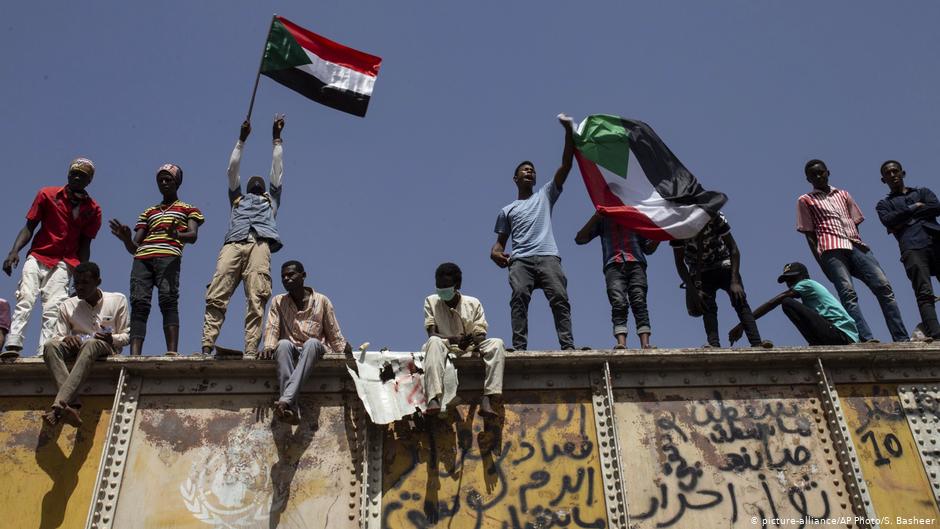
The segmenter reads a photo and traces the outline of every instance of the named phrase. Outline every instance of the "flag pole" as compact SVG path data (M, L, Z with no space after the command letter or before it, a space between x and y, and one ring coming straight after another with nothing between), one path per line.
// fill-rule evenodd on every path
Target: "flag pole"
M263 46L261 57L255 79L246 120L246 121L250 123L254 103L260 77L261 69L263 65L267 42L270 36L271 28L277 16L276 12L272 17L271 24L269 24L269 28L264 43L264 48Z

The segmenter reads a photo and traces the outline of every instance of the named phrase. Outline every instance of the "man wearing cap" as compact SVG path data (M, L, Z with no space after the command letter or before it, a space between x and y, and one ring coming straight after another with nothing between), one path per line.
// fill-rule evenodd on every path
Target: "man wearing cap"
M230 298L239 283L244 282L246 304L244 356L248 358L255 358L261 336L263 312L272 291L270 264L271 255L282 247L275 220L282 194L283 150L281 135L284 125L284 116L277 115L273 124L273 157L270 175L270 190L266 190L263 178L259 176L249 178L245 194L241 192L239 167L243 146L251 131L250 123L246 120L241 126L240 135L230 158L228 170L228 195L231 207L230 225L218 257L216 270L206 293L206 305L202 341L202 354L211 354L223 323Z
M180 167L174 164L165 164L158 168L156 176L157 187L163 197L161 202L144 210L139 216L132 237L130 228L113 218L109 223L112 233L124 243L125 247L134 257L130 279L131 314L130 333L130 355L140 355L146 333L153 288L158 288L158 299L163 319L164 336L168 355L178 355L179 322L178 305L181 260L183 244L196 242L199 227L204 221L204 216L198 208L179 200L178 191L183 179L183 173Z
M918 188L904 186L905 172L899 162L890 160L883 163L880 170L882 182L888 186L890 193L878 203L876 209L882 223L897 239L901 254L901 260L915 292L925 335L933 339L940 339L940 325L937 318L932 277L940 278L940 225L936 222L940 212L940 202L932 191L925 187Z
M68 288L73 268L90 257L90 245L101 226L101 209L85 190L93 179L95 168L91 160L77 157L69 166L66 185L40 188L26 217L26 223L16 237L12 249L3 263L3 271L10 276L19 262L19 251L32 239L32 244L25 260L20 281L16 293L16 303L6 347L11 356L16 356L23 346L24 333L37 296L41 296L42 310L42 328L39 341L39 352L50 337L56 324L58 304L68 297Z
M821 284L811 279L805 266L797 261L785 266L783 272L778 278L778 283L787 283L788 289L757 308L754 312L755 318L759 318L781 304L785 314L811 346L826 345L847 345L859 342L859 335L855 322L835 297ZM729 339L733 342L741 338L742 329L739 324L729 332ZM799 298L801 302L797 302L795 298Z

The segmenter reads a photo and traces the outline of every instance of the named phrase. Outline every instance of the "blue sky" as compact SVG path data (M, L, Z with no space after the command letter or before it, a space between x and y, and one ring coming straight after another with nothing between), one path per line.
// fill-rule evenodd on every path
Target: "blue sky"
M879 163L893 157L904 163L910 185L936 186L937 138L940 134L937 4L933 2L739 2L335 2L95 2L11 3L4 8L0 47L7 51L0 65L0 125L5 176L0 242L6 253L39 186L64 184L68 162L77 155L91 156L99 168L89 191L101 203L105 217L128 223L160 198L153 177L163 162L178 163L186 172L180 198L201 207L207 218L196 245L186 248L182 269L181 351L198 350L205 293L228 222L225 167L246 109L271 11L325 36L384 58L367 118L359 119L314 103L262 77L242 173L267 175L270 165L270 121L276 111L286 113L284 198L278 220L285 247L272 258L275 275L284 260L299 259L306 264L309 284L333 299L344 333L353 342L413 351L423 343L422 299L433 290L433 270L442 261L456 261L464 270L464 291L483 301L492 335L510 339L507 274L488 259L497 211L516 197L510 172L521 159L533 159L544 183L559 163L563 137L554 115L617 114L649 122L703 185L730 195L725 211L743 254L742 274L752 308L779 291L775 278L786 261L801 260L828 286L795 227L795 198L808 189L801 170L807 158L827 160L834 185L850 190L868 218L860 230L891 279L909 329L920 320L895 242L878 224L874 205L887 192L878 175ZM598 240L585 248L574 245L574 235L593 210L576 167L555 207L554 230L568 278L576 344L601 348L613 343ZM705 342L701 321L687 317L670 249L663 246L649 261L649 296L654 344L664 347L696 347ZM131 258L105 226L92 246L92 258L103 266L103 289L127 292ZM530 349L558 347L545 297L536 292L530 311ZM760 320L761 333L781 346L804 343L779 311ZM241 348L244 301L240 290L233 299L219 344ZM878 338L890 338L874 297L860 285L861 306ZM163 352L161 317L154 304L145 352ZM725 297L719 297L722 334L737 321ZM13 300L19 271L0 280L0 296ZM36 312L27 331L27 351L35 348L40 323Z

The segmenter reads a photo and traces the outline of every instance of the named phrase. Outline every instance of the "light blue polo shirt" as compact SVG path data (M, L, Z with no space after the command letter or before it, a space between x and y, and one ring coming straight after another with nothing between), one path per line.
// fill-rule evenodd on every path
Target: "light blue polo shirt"
M558 255L558 250L553 234L551 220L552 209L562 190L556 187L553 178L530 197L524 200L516 200L501 209L498 215L494 231L500 235L509 234L512 247L510 257L512 259L536 256Z
M796 283L792 288L799 296L803 304L815 311L856 342L860 340L855 322L835 297L821 284L811 279L805 279Z

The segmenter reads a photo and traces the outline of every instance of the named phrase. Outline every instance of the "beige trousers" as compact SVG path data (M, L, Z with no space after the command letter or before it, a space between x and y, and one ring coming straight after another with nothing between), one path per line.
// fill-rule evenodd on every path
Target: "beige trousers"
M246 300L245 333L245 356L255 356L261 336L263 312L271 294L272 284L270 268L271 253L267 241L253 242L246 242L225 243L218 256L216 269L206 294L206 305L202 341L202 346L214 347L225 318L228 303L239 283L243 281Z
M73 403L82 383L87 379L96 360L110 356L114 351L109 344L101 340L92 338L85 341L81 346L77 354L73 350L69 350L62 341L54 340L47 341L43 347L43 360L52 373L59 391L55 399L54 405L64 402L69 405ZM75 363L71 371L67 370L66 362L75 358Z
M435 336L430 338L421 349L426 353L424 365L425 375L425 393L428 401L442 396L444 392L442 381L449 348L447 341ZM504 342L498 338L489 338L480 343L479 347L485 366L484 395L497 395L502 393L502 385L505 355ZM465 350L455 353L461 355L466 354Z

